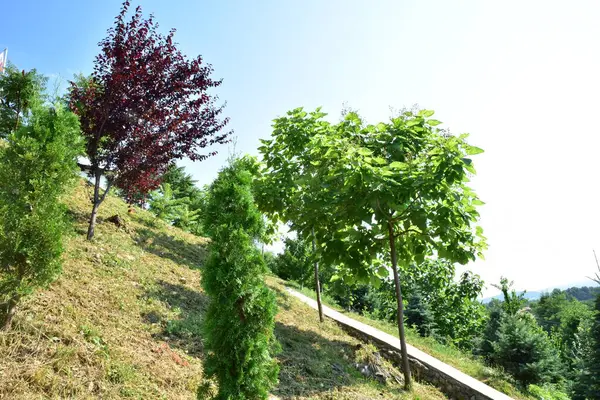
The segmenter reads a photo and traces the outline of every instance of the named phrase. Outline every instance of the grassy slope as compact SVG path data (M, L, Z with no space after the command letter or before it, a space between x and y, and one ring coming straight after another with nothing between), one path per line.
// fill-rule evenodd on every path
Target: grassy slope
M473 356L460 350L460 349L443 344L430 337L421 337L414 329L408 328L406 330L407 341L415 347L477 379L516 399L525 400L531 400L533 398L519 391L512 382L508 375L496 369L486 366L482 361L477 359ZM391 335L398 336L398 330L397 325L384 321L370 319L368 317L344 310L335 304L334 300L324 296L323 303L330 307L346 314L357 320L377 328ZM312 298L316 297L314 291L305 287L303 288L294 283L287 283L287 285Z
M0 399L86 398L192 399L202 376L202 349L200 325L206 298L200 290L200 266L205 256L205 240L168 226L140 209L128 216L126 204L110 196L100 208L100 220L94 242L84 240L91 188L81 184L68 199L73 230L67 239L63 273L49 288L39 291L22 304L15 319L12 332L0 332ZM277 356L281 366L280 385L272 393L279 398L326 399L444 399L433 387L417 385L414 394L403 393L397 385L386 387L363 378L353 366L357 342L330 321L318 325L315 312L284 293L281 283L274 281L270 284L276 291L280 309L277 317L276 334L284 350ZM102 220L117 213L127 221L124 229Z

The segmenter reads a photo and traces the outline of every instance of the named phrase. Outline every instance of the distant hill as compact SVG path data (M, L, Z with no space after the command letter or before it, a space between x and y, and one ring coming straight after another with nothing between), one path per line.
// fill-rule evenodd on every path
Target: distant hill
M520 295L524 293L524 297L528 300L538 300L544 292L537 291L533 291L531 292L527 291L525 292L521 291L516 293ZM503 296L502 294L498 294L498 295L491 297L483 298L482 303L486 304L490 302L492 299L503 300Z
M524 297L528 300L539 300L543 293L549 293L556 289L558 289L570 296L580 301L587 301L596 298L597 295L600 294L600 286L583 286L577 287L572 287L564 288L556 288L546 289L542 291L526 291ZM483 298L482 303L487 304L493 299L503 300L503 294L499 294L492 297ZM519 295L525 292L517 292Z

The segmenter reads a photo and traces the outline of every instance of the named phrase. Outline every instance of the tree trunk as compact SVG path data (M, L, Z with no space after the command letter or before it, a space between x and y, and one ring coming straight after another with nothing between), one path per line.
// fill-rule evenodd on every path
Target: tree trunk
M17 305L20 297L16 296L10 299L5 303L1 305L0 314L0 330L9 330L11 326L12 319L15 313Z
M412 390L412 383L410 367L407 353L403 319L404 315L403 302L398 270L397 265L397 257L395 243L395 238L392 222L388 223L389 235L390 252L395 285L397 304L397 313L399 336L401 348L402 366L404 375L405 385L404 383L405 390Z
M100 185L101 175L97 168L96 169L94 174L95 176L94 193L92 202L93 204L92 212L90 218L88 230L87 235L87 240L92 240L94 233L98 208L100 204L100 198L99 194L100 190Z
M316 240L313 226L312 233L312 243L313 255L315 258L314 265L315 287L318 307L319 317L320 322L324 322L321 299L321 290L319 278L319 271L318 262L316 258Z

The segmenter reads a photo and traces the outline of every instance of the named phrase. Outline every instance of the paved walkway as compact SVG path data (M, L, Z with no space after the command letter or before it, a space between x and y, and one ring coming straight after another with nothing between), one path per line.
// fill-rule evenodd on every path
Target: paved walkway
M439 371L472 388L481 394L493 400L512 400L512 398L498 391L476 379L441 361L408 344L407 345L407 350L409 357L416 359L423 364ZM342 324L358 330L369 336L386 343L400 351L400 344L398 338L381 331L373 327L360 322L351 318L324 305L323 306L323 314L341 324ZM289 288L285 288L292 295L317 310L317 305L316 301L304 295Z

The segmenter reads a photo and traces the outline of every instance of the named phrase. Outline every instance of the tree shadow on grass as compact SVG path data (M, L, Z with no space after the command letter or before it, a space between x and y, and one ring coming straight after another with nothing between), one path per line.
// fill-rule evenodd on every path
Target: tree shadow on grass
M188 266L189 268L196 269L200 268L206 257L206 249L202 246L188 243L185 241L164 233L151 230L151 229L142 228L136 230L136 235L134 239L137 245L141 247L146 251L161 257L170 259L176 263Z
M309 396L337 389L341 391L346 387L368 382L355 367L355 347L349 343L336 340L330 340L313 331L303 330L295 326L277 322L275 328L275 334L281 345L282 351L277 357L280 363L279 386L272 392L283 399L291 399L301 396ZM388 388L384 390L401 393L401 388Z
M142 315L143 319L150 324L160 323L163 329L159 334L153 335L159 339L167 341L171 347L175 347L183 350L188 354L194 356L198 356L202 354L203 348L201 340L202 336L202 323L204 314L208 300L208 297L202 293L188 288L179 284L174 284L164 281L160 281L158 287L145 293L146 297L156 299L165 303L172 309L180 309L180 318L173 320L165 320L157 313L153 311Z

